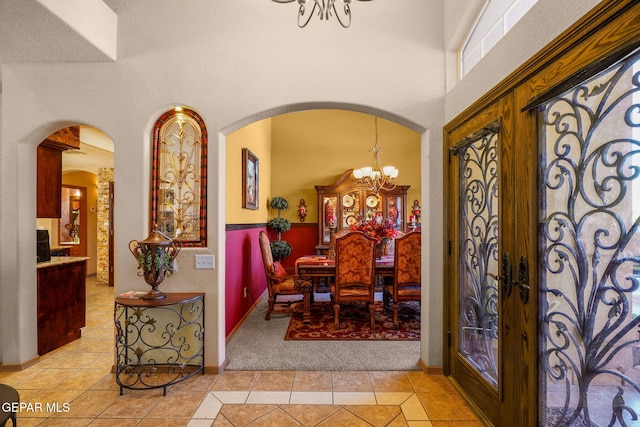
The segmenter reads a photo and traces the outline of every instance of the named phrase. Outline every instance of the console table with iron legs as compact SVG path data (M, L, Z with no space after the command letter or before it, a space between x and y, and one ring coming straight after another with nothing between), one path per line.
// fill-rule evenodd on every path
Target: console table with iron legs
M116 328L116 379L122 396L124 389L148 389L163 388L163 394L166 395L167 387L187 379L198 373L204 374L204 293L165 293L163 299L149 300L120 296L115 299L114 319Z

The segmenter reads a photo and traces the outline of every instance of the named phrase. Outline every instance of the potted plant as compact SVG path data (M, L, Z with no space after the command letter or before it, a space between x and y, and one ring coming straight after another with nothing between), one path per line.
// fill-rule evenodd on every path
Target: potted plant
M281 233L288 231L291 227L291 223L285 218L281 217L281 211L289 208L289 204L287 200L281 197L277 196L271 199L270 204L270 208L277 210L278 214L276 218L271 219L267 224L267 228L277 231L277 240L270 243L273 258L279 261L290 254L292 251L292 246L281 238Z

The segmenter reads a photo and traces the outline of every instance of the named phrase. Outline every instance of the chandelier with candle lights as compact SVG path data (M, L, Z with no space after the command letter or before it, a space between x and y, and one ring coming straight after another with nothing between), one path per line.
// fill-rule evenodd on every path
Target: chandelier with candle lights
M353 0L272 0L277 3L289 3L297 1L299 5L298 16L298 27L305 28L313 16L316 15L322 20L329 20L334 15L342 27L347 28L351 25L351 12L350 5ZM356 0L359 1L372 1L370 0Z
M372 166L359 168L353 170L353 176L358 183L362 184L369 190L377 193L381 190L393 190L396 186L394 179L398 176L399 170L393 166L382 166L380 158L380 154L382 150L378 148L378 134L377 117L375 117L375 142L373 148L369 150L373 155Z

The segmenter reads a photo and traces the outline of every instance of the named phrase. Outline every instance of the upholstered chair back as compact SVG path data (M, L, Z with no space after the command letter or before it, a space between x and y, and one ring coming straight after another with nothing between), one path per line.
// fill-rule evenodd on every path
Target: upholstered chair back
M260 231L259 236L259 244L262 256L265 272L268 275L273 273L273 259L271 250L269 237L267 235L264 231Z
M375 283L375 253L377 240L360 231L353 231L336 238L335 243L336 257L335 261L336 267L336 274L334 283L330 287L332 300L334 304L334 326L337 330L340 326L340 305L344 303L357 302L364 303L368 306L370 317L370 324L373 331L375 327L374 287Z
M267 234L263 231L259 232L259 242L267 283L269 297L268 302L268 308L264 319L269 320L272 312L290 312L294 311L296 302L302 300L301 290L297 286L293 277L288 275L279 262L274 262L271 250L270 241ZM298 295L299 299L295 300L289 299L285 302L279 303L278 296Z
M395 244L395 253L396 279L398 286L421 284L421 232L412 232L396 239Z
M399 319L399 305L401 302L414 301L421 302L421 231L414 231L395 239L394 270L394 280L392 284L385 284L383 291L384 305L388 307L392 300L393 318L394 324L398 325Z
M359 231L354 231L336 238L336 283L340 285L358 285L373 286L375 275L375 252L376 240Z

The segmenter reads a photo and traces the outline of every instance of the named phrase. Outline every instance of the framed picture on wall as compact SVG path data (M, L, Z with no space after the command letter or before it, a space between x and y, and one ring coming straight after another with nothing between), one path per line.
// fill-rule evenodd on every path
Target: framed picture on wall
M242 148L242 173L243 203L242 208L257 210L258 208L258 185L259 181L258 166L259 162L257 157L247 148Z

